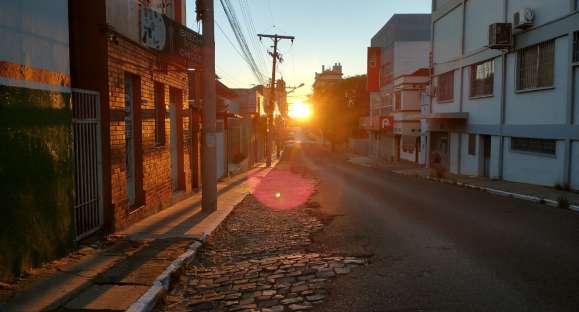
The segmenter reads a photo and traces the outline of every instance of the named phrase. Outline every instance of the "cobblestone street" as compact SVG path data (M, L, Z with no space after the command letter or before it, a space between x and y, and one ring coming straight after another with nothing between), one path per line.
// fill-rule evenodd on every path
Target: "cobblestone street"
M263 205L253 195L249 195L234 211L216 232L212 235L194 263L187 268L172 292L166 297L165 304L159 311L297 311L310 310L323 303L326 298L331 281L341 275L350 273L356 268L366 264L364 259L308 252L312 244L310 236L324 226L316 216L319 203L307 202L293 209L272 209Z

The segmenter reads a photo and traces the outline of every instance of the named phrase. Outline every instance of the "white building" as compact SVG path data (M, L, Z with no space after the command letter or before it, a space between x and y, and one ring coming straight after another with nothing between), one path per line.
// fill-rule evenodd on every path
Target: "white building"
M420 123L420 98L418 90L409 90L414 87L411 81L424 78L410 77L421 69L429 67L430 41L430 24L431 16L427 14L395 14L386 24L371 40L371 48L380 48L379 66L380 66L379 80L380 92L370 92L370 113L369 122L365 122L370 131L370 157L388 161L394 161L402 159L417 161ZM424 84L423 81L416 84Z
M439 154L443 164L453 173L550 186L569 186L579 190L579 67L578 35L579 25L578 0L434 0L432 4L433 95L425 123L428 134L429 155ZM489 48L489 25L496 23L513 23L514 44L511 49L499 50Z

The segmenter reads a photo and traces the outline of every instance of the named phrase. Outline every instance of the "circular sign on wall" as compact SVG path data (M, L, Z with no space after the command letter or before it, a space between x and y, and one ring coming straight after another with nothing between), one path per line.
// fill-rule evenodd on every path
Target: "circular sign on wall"
M167 31L163 15L155 11L147 9L141 9L141 42L144 46L158 50L164 50L167 40Z

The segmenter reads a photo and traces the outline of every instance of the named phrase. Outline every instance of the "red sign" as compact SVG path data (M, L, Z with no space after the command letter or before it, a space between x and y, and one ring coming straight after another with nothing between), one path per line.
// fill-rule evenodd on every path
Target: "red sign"
M381 118L381 129L384 130L388 130L393 129L394 125L394 121L393 117L389 116L385 116Z
M379 91L380 87L380 77L381 55L381 48L369 47L368 51L367 70L368 92L375 92Z

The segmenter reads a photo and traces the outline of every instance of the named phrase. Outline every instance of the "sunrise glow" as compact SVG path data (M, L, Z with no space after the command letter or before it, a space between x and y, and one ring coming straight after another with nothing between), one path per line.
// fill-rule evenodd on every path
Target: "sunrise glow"
M311 104L302 102L301 101L297 101L297 102L292 103L289 108L289 114L291 118L295 119L304 120L308 120L312 115L312 109Z

